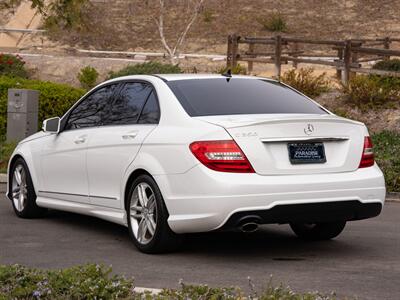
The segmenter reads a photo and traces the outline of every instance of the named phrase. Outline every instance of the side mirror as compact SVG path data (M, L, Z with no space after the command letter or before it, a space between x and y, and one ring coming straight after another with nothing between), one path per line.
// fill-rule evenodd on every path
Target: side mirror
M55 118L50 118L43 121L43 125L42 128L44 132L54 133L58 133L60 130L60 118L58 117L53 117Z

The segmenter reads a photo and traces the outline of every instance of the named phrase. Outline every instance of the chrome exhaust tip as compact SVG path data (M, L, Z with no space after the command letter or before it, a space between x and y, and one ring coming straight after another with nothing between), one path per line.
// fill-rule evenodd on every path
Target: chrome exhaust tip
M257 231L260 223L261 224L262 224L262 220L259 216L255 215L250 215L248 216L243 217L238 221L237 225L238 224L237 226L240 231L248 233Z
M259 224L252 222L248 222L250 223L246 223L240 226L240 230L243 232L249 233L254 232L258 230Z

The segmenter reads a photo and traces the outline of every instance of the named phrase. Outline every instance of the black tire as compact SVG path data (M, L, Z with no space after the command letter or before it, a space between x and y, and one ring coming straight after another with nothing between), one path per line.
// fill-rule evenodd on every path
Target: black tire
M180 247L182 240L182 236L175 234L170 228L167 221L169 215L167 210L161 193L156 183L152 177L148 175L141 175L133 181L129 188L127 203L127 216L129 233L135 246L142 252L150 254L169 252L176 250ZM140 185L147 185L151 188L151 192L153 192L155 200L156 212L152 214L155 221L156 219L156 224L154 233L150 240L145 243L140 241L135 235L131 218L131 212L136 215L134 209L131 208L131 200L136 188ZM138 229L136 235L140 234ZM136 224L135 224L135 226L141 226ZM132 221L135 222L136 218ZM137 223L141 223L138 220Z
M306 240L310 240L314 241L321 240L327 240L332 239L338 236L342 232L345 227L346 223L345 221L337 221L339 222L315 223L310 224L298 223L291 223L290 226L296 235L300 238Z
M10 186L11 200L15 214L21 218L35 218L42 217L46 213L47 209L37 206L36 201L36 195L33 184L29 169L26 163L22 158L18 158L13 164L10 170L11 174L10 182ZM13 188L16 180L15 175L16 169L23 170L24 174L25 182L24 187L24 191L26 191L26 195L23 202L24 204L19 208L17 208L17 204L14 200Z

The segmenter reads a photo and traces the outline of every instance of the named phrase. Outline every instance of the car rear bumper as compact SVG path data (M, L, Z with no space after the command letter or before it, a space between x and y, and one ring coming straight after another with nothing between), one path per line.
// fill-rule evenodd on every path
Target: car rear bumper
M283 205L277 205L270 209L265 210L245 211L237 212L230 216L228 220L220 229L227 230L236 228L248 222L254 222L258 224L289 223L311 223L324 222L347 221L359 220L374 217L380 214L382 207L382 203L363 203L354 199L353 201L339 201L319 203L310 203Z
M154 176L160 188L170 215L168 221L172 230L178 233L202 232L234 227L240 218L247 216L256 215L261 219L260 223L277 223L331 221L340 220L357 220L372 217L379 214L384 203L386 191L383 175L377 165L352 172L323 174L303 175L262 176L257 174L241 174L225 173L213 171L199 164L184 174Z

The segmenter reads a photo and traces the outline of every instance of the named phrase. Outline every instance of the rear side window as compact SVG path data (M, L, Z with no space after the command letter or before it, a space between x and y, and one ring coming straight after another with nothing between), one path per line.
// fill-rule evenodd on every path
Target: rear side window
M224 78L215 78L211 79L197 79L169 81L167 83L183 107L190 116L226 115L245 114L288 114L292 113L299 114L326 114L326 111L305 97L291 89L277 82L263 80L235 78L228 79Z
M159 122L160 114L157 98L154 92L153 90L149 96L138 121L139 124L156 124Z
M136 124L138 120L140 114L147 100L152 92L152 88L149 84L137 82L133 83L126 83L123 87L113 103L110 112L110 114L106 123L108 125L121 125Z
M105 119L107 118L114 91L116 90L117 84L113 84L101 88L97 90L89 95L84 99L74 108L70 114L65 128L66 130L83 128L100 126L103 125Z

